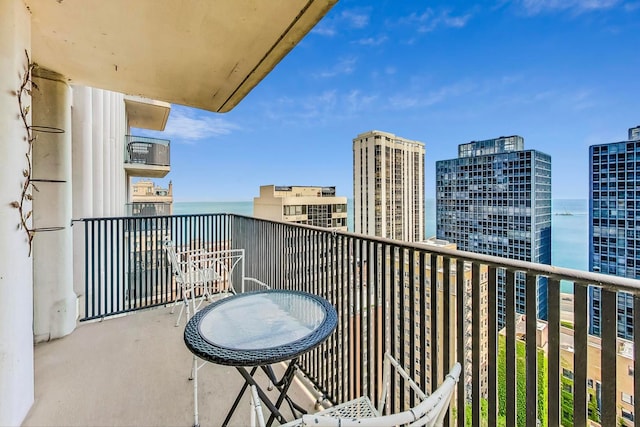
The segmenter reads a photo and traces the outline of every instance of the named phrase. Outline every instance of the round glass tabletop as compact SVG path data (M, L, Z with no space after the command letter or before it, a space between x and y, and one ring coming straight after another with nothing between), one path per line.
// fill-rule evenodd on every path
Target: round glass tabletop
M277 290L266 290L231 296L214 302L194 315L188 322L184 332L184 341L189 350L199 357L213 363L232 366L261 366L293 359L320 345L333 332L337 325L337 314L335 308L324 298L301 291Z
M301 293L277 292L263 292L252 294L246 294L224 300L202 317L199 323L199 332L203 339L213 345L238 350L253 350L266 349L286 345L304 338L316 330L324 322L326 315L326 308L321 305L318 300Z

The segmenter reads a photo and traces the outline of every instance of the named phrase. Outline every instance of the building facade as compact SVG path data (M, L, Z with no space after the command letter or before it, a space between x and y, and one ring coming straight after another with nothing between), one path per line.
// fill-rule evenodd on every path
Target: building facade
M449 343L456 343L458 339L458 333L464 330L464 359L465 381L464 388L467 402L472 400L472 363L473 353L472 330L473 318L472 295L472 268L470 264L466 264L464 270L464 294L460 296L464 301L463 325L457 325L457 302L458 294L456 285L450 286L449 296L450 318L444 319L444 272L441 258L439 257L437 266L432 266L429 258L426 268L426 277L432 277L431 268L437 268L437 320L450 324L449 333ZM488 297L488 272L485 265L480 270L479 286L480 290L480 331L479 349L480 353L480 392L482 398L487 398L488 384L488 311L487 305ZM434 354L438 355L438 366L448 366L443 359L444 337L440 335L437 349L426 340L423 344L416 335L416 346L424 346L424 358ZM425 245L448 249L457 250L456 244L432 237L424 241ZM450 266L449 279L453 285L457 282L457 268L453 262ZM444 326L436 324L432 318L427 318L430 328L436 328L440 330ZM430 300L433 287L429 287L425 298ZM428 377L432 388L436 384L432 384L432 378ZM414 297L419 301L419 295L415 292ZM456 346L452 345L452 351L457 352ZM430 365L436 362L430 359ZM456 353L456 359L459 360Z
M551 159L549 155L533 150L524 150L524 139L519 136L510 136L458 145L458 158L436 162L436 219L437 237L457 244L458 249L478 253L545 264L551 264ZM537 309L539 318L547 319L547 280L540 277L537 284ZM504 326L506 277L502 274L498 274L498 327ZM515 274L516 311L523 314L525 307L525 286L523 278Z
M629 129L627 141L595 145L589 147L590 171L590 185L589 210L590 214L589 233L589 271L640 279L640 230L640 192L636 189L640 180L640 126ZM633 298L631 294L619 292L618 297L618 338L633 339ZM601 329L601 288L589 287L589 333L600 337Z
M172 182L170 181L167 188L157 186L152 180L142 180L135 182L132 186L132 202L128 207L127 216L145 216L168 215L173 215L173 209Z
M354 224L356 233L412 242L422 241L425 237L424 229L425 217L424 183L425 151L424 143L399 137L390 133L373 130L358 135L353 141L354 207Z
M347 231L347 197L336 196L335 187L304 186L284 186L266 185L260 187L260 196L254 199L254 213L255 217L335 229L342 231Z

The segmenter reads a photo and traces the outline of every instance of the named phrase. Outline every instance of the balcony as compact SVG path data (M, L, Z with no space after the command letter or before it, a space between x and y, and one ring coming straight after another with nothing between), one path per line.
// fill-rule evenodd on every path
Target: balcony
M446 425L499 425L557 425L562 420L571 425L587 425L596 419L602 425L618 425L620 418L628 419L640 410L640 374L630 355L638 351L640 340L622 343L616 339L616 292L623 291L637 295L640 290L637 280L578 271L448 249L233 215L214 214L156 217L84 219L86 285L81 320L88 321L127 314L104 322L83 324L71 336L36 347L36 403L25 425L98 423L103 424L189 424L192 404L186 379L190 355L180 340L182 328L175 328L165 306L179 295L160 244L168 237L179 246L245 248L247 274L278 288L304 290L326 298L338 309L339 326L326 343L301 358L301 367L318 392L335 404L364 394L374 398L379 394L383 352L388 349L426 391L431 392L456 360L464 365L459 385ZM216 374L205 381L200 407L215 407L218 413L228 406L227 395L237 391L236 378L223 367L207 367ZM587 299L589 284L601 287L602 340L588 336ZM547 278L548 319L538 319L536 300L538 278ZM392 411L402 410L413 403L411 395L395 383L390 401ZM526 280L526 312L516 316L515 275ZM498 331L498 279L505 278L505 327ZM573 303L560 293L560 281L572 281L574 288ZM64 405L86 405L94 418L88 420ZM469 301L455 299L465 294L471 279L471 319L467 319ZM546 322L545 348L538 347L540 322ZM634 296L635 320L640 318L640 296ZM559 321L565 312L572 321L571 331ZM91 399L95 392L106 398L82 403L74 399ZM47 392L49 386L59 390L74 390L74 394ZM214 413L203 424L220 424ZM55 418L63 411L68 418ZM307 393L299 388L301 400ZM144 260L146 268L134 260ZM158 403L170 395L168 403ZM596 374L591 365L599 365Z
M177 314L171 315L169 308L159 308L101 322L84 323L72 334L62 339L37 346L35 350L35 403L22 426L30 426L189 426L193 425L193 393L192 382L188 380L191 356L183 341L184 321L181 327L173 327ZM202 426L220 426L242 384L242 378L233 368L208 364L199 371L200 421ZM242 401L232 420L232 425L249 425L249 400ZM312 411L314 401L300 386L297 381L292 386L292 396ZM266 387L265 379L260 383Z
M125 143L125 154L124 166L129 176L134 176L156 178L161 178L166 176L170 170L170 141L162 139L137 136L127 135Z

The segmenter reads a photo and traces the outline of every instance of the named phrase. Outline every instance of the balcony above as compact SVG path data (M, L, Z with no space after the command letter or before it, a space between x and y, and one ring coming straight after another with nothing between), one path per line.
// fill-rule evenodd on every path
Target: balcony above
M170 172L170 141L162 139L127 135L125 143L124 164L125 169L128 175L132 176L156 178L163 178Z
M137 128L161 131L165 129L171 108L169 103L133 96L125 96L124 100L126 108L127 118L129 126Z

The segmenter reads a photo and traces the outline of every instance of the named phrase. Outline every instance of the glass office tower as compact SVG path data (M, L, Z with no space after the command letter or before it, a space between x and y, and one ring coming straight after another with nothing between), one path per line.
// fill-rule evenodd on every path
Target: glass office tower
M589 271L640 279L640 185L640 126L629 129L629 140L605 144L594 145L589 148L590 167L590 188L589 209L590 213L589 232ZM618 296L618 338L633 339L633 299L631 294L620 292ZM600 303L601 299L600 288L589 287L589 332L600 337L601 329Z
M551 264L551 159L549 155L533 150L524 150L524 139L519 136L510 136L458 145L458 158L436 162L436 217L437 237L457 244L458 249L479 253L546 264ZM547 320L547 280L541 277L537 284L537 309L539 318ZM498 282L498 320L500 329L505 325L505 276L499 273ZM519 272L516 276L516 309L518 313L525 313L525 281Z

